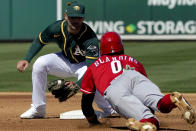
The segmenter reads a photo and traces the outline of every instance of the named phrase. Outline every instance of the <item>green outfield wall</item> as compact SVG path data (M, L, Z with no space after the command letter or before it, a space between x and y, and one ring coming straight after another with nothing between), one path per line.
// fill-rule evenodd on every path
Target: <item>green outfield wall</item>
M14 40L21 39L19 40L28 39L33 39L38 33L39 32L44 29L47 25L56 20L56 1L54 0L45 1L39 0L1 0L0 3L0 40Z
M115 31L121 34L122 38L128 40L196 40L196 0L120 0L78 0L82 3L86 5L86 22L92 27L99 37L104 33L108 31ZM50 23L56 20L56 0L45 1L31 0L1 0L0 5L0 16L1 20L0 25L0 40L5 39L31 39L33 38ZM62 17L67 2L67 0L62 1Z

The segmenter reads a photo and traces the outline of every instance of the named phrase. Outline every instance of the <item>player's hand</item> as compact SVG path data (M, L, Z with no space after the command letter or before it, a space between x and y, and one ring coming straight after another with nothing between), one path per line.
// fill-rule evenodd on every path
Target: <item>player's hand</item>
M17 64L17 69L19 72L23 72L28 68L29 64L29 62L25 60L20 60Z
M91 127L100 126L101 124L98 120L96 121L95 121L91 123L89 123L89 127Z
M47 85L48 90L52 93L53 96L54 94L55 98L56 98L60 101L58 102L62 102L67 100L76 94L80 88L77 84L72 81L67 81L63 79L57 79L55 80L49 81Z
M96 115L92 115L94 116L87 117L88 123L89 121L89 126L92 127L97 125L101 125L101 124L98 120Z

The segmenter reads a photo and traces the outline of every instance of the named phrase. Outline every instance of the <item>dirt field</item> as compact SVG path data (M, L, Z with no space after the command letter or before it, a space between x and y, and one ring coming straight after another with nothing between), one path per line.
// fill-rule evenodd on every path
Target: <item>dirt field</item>
M59 114L63 112L80 109L80 102L81 94L78 94L66 102L60 104L51 94L47 94L47 113L45 119L19 119L20 114L30 107L31 101L31 93L0 93L0 131L71 131L75 130L92 131L112 131L129 130L125 126L125 120L122 118L114 118L100 119L103 125L96 127L91 127L90 129L86 120L59 120ZM160 127L160 131L196 131L196 124L192 125L189 125L183 120L181 118L180 112L176 109L169 114L160 114L156 113L161 123ZM183 94L187 99L194 109L196 109L196 94Z

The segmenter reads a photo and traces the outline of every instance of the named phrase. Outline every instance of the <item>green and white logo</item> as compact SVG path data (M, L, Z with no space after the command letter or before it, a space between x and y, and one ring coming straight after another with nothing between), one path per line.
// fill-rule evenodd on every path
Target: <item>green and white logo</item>
M130 24L125 27L125 28L128 33L134 33L136 30L137 29L135 25L134 24Z
M120 34L124 34L125 30L124 23L124 21L120 20L118 21L90 21L86 22L97 34L102 34L106 32L113 31L114 31Z

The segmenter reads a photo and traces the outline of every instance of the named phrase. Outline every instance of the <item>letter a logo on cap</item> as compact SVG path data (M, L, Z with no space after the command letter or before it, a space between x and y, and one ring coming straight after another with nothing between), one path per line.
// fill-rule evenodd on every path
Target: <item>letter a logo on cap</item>
M74 6L74 8L73 6L74 10L78 11L79 9L80 11L80 7L78 6Z

